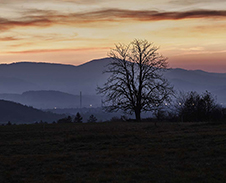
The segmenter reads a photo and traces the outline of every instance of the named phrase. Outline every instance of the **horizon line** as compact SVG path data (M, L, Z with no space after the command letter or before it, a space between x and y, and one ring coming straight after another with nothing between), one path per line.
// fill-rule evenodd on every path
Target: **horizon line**
M84 62L80 64L76 65L69 63L61 63L49 61L39 61L25 60L17 61L13 61L9 63L0 63L0 65L8 65L24 63L39 64L47 64L56 65L69 66L78 67L91 62L96 61L107 59L111 58L109 57L103 57L101 58L97 58ZM212 73L215 74L213 73L222 74L226 74L226 72L215 72L209 71L202 69L188 69L181 67L170 67L168 68L167 69L167 70L174 69L179 69L187 71L200 71L208 73Z

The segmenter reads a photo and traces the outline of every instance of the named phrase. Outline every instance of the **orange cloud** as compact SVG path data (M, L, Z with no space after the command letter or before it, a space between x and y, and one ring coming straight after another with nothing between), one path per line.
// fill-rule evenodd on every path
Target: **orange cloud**
M55 25L73 25L78 26L83 24L101 22L124 21L132 20L139 21L150 21L173 20L189 19L210 18L226 18L226 11L206 10L198 10L182 12L165 12L142 10L136 10L114 9L108 9L104 10L96 11L81 13L59 14L60 13L55 11L41 10L31 10L24 12L23 16L18 20L13 20L0 18L1 30L7 30L16 27L23 27L32 26L43 27Z
M83 14L74 14L75 18L77 16L84 19L88 18L94 20L104 20L108 21L116 19L132 19L142 21L150 21L171 20L175 20L197 18L226 18L226 11L206 10L198 10L183 12L160 12L156 11L138 10L133 10L113 9L106 9L108 10L103 10L94 12L90 12Z
M109 50L109 47L100 47L96 48L95 46L95 48L89 47L91 48L86 48L70 49L48 49L32 50L18 51L14 51L6 52L4 53L11 54L20 54L35 53L40 53L55 52L71 52L84 51L99 50Z
M0 37L0 41L13 41L20 40L18 38L10 36L6 37Z
M47 19L49 18L35 19L28 20L22 21L20 20L16 21L16 20L2 19L1 17L0 22L0 26L1 24L0 30L4 31L10 29L14 28L15 27L19 27L36 26L50 26L51 20Z

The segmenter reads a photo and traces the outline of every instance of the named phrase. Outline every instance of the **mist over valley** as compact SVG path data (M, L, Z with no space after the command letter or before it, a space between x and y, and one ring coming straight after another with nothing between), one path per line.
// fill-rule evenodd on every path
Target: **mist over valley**
M97 86L102 86L107 79L109 75L103 73L111 59L109 58L102 59L94 60L78 66L60 64L44 63L22 62L7 64L0 64L0 98L3 99L18 102L30 106L42 109L52 108L56 107L61 108L73 108L80 107L80 92L82 92L82 107L101 107L101 96L97 94L96 90ZM207 90L217 97L218 104L226 105L226 73L211 73L198 70L188 70L177 68L175 69L168 69L164 74L176 91L196 91L200 93L204 92Z

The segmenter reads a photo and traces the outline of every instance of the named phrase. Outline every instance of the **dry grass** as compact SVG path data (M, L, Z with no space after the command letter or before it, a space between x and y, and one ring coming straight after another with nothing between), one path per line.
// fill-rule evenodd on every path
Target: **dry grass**
M226 181L226 124L222 124L214 125L202 123L159 123L157 127L152 123L100 123L96 124L53 124L44 126L40 125L0 126L0 183L6 183L13 182L18 183L27 182L38 183L77 182L142 182L165 183L170 182L175 183L198 182L209 183Z

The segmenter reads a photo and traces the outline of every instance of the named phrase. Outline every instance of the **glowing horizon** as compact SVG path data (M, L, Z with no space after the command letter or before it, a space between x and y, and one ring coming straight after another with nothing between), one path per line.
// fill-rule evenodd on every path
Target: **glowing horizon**
M225 31L226 25L226 2L223 0L161 0L157 1L151 0L130 1L90 0L41 0L37 1L33 0L29 1L21 0L0 0L0 46L1 50L0 55L0 63L9 63L23 61L47 62L77 65L95 59L107 57L110 48L113 48L115 43L128 43L134 39L146 39L155 45L160 47L159 52L168 58L169 66L187 69L199 69L212 72L222 72L226 73L226 35Z

